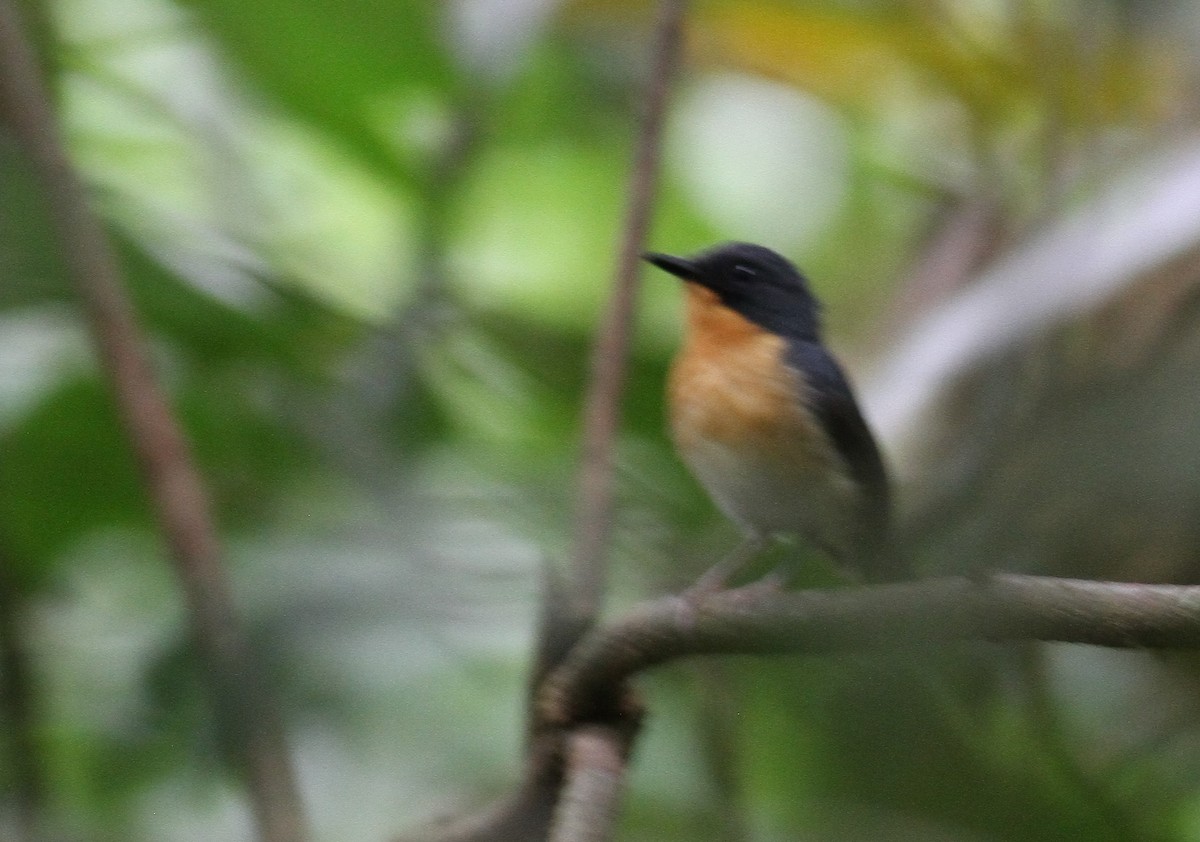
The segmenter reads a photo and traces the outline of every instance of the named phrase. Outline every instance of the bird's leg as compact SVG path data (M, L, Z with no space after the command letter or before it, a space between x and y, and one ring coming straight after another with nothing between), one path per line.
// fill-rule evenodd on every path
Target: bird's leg
M722 559L710 568L692 585L685 591L685 595L692 597L704 596L722 590L733 576L763 550L769 541L764 535L755 533L746 536L741 543Z

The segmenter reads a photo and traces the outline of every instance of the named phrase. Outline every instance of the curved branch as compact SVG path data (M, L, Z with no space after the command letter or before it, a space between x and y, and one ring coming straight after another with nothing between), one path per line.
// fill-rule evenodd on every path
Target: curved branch
M918 643L961 640L1006 641L1030 640L1072 642L1112 647L1200 648L1200 586L1141 585L1018 575L999 575L984 579L954 577L891 585L787 593L757 585L700 597L667 597L645 604L625 618L586 637L547 682L539 701L545 721L563 724L608 720L619 714L625 683L636 672L676 659L702 654L816 654L855 650L900 648Z

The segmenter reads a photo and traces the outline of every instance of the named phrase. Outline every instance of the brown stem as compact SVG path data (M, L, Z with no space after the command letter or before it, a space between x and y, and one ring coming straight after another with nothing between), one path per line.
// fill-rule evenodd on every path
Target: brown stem
M633 316L639 287L639 264L658 181L662 128L668 93L678 65L686 0L664 0L660 7L653 54L654 62L646 90L645 108L636 147L635 160L628 187L629 200L611 298L592 352L590 378L583 416L582 455L578 484L573 565L573 594L579 614L590 621L600 608L607 575L606 551L613 523L613 456L632 333Z
M549 842L606 842L611 839L619 810L619 802L627 769L628 735L616 727L605 725L589 725L574 730L567 738L565 765L566 778L549 836Z
M476 815L405 837L409 841L428 840L439 842L528 842L546 838L564 783L564 752L582 750L590 757L586 739L582 749L571 741L573 734L542 724L535 701L538 687L591 626L599 608L606 579L605 551L611 530L613 503L612 458L625 379L638 285L638 265L657 185L663 117L670 86L678 61L686 0L666 0L661 4L654 45L654 63L647 84L644 110L629 185L629 201L610 303L597 336L583 418L582 453L575 510L575 544L570 582L559 581L554 570L547 570L543 591L543 605L530 681L529 737L525 771L518 791ZM637 718L626 715L624 729Z
M679 658L705 654L817 654L858 650L897 648L922 643L959 640L1010 641L1037 640L1081 643L1111 647L1200 648L1200 586L1143 585L1016 575L998 575L985 580L952 577L892 585L785 593L754 586L698 598L667 597L645 604L624 619L590 634L547 681L541 697L541 711L547 722L586 722L611 718L622 706L626 680L636 672Z
M265 842L299 842L307 837L305 822L278 716L251 654L234 607L205 490L185 440L154 377L129 299L122 286L116 257L99 222L90 211L83 186L68 159L31 47L23 32L13 0L0 0L0 114L11 126L40 179L72 280L85 307L93 339L135 455L186 600L191 632L203 660L228 738L249 787L261 839Z

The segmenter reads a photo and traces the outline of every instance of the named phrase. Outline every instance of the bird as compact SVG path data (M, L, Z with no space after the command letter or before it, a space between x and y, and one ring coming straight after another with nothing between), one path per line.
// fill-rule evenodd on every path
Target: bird
M642 259L685 282L686 310L683 340L669 370L667 389L669 428L677 452L715 504L742 531L743 542L692 586L699 591L719 590L777 536L792 535L807 541L830 557L837 567L871 583L907 579L907 569L890 550L891 494L888 475L876 440L862 414L848 377L822 341L821 306L804 275L787 258L761 245L733 241L685 258L647 251Z

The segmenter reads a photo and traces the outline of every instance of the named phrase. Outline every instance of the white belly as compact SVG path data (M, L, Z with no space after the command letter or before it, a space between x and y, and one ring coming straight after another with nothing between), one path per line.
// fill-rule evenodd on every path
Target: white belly
M759 458L759 454L719 441L693 440L688 447L680 447L683 458L719 508L748 535L792 534L809 539L827 550L842 554L847 548L849 517L853 510L855 486L839 465L828 461L837 457L831 453L821 454L824 458L812 459L813 454L806 453L807 461Z

